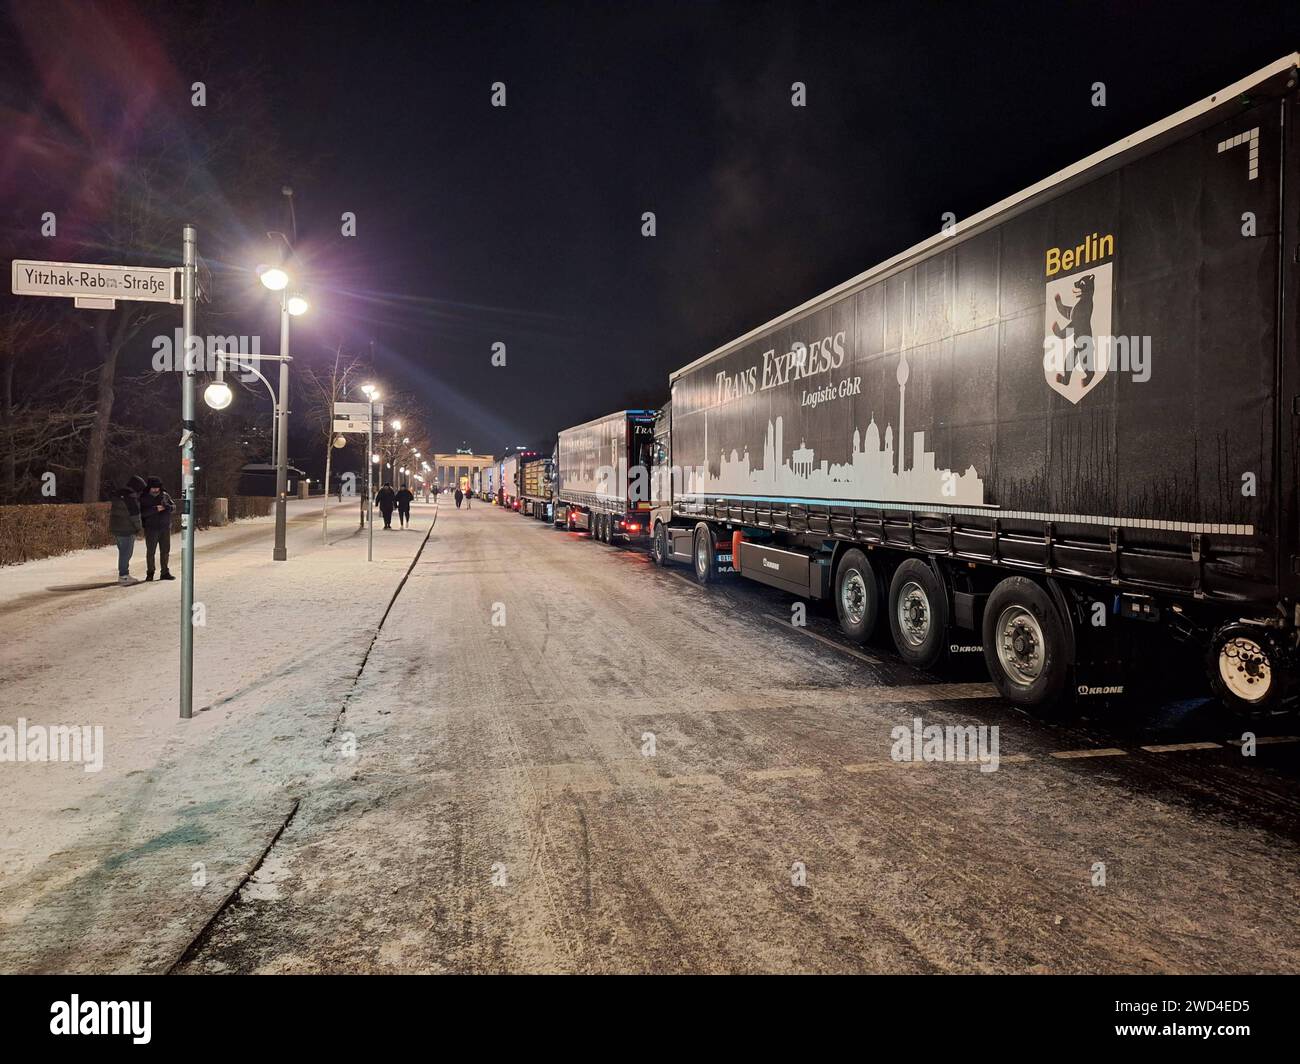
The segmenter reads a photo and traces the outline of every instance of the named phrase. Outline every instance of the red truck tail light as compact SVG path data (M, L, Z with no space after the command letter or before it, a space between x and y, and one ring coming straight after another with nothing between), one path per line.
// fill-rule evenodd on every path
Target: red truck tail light
M633 533L639 532L641 527L639 523L635 522L628 522L624 521L623 525L626 530Z

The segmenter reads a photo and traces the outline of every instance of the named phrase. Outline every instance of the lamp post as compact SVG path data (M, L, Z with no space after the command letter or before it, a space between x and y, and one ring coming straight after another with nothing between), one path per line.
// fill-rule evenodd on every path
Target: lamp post
M216 355L215 380L206 387L203 397L205 402L213 410L222 410L229 406L233 399L233 393L223 378L223 364L232 363L242 371L251 373L258 377L267 388L272 402L274 420L279 428L287 424L287 390L288 364L293 359L286 355L260 355L252 357L280 362L280 392L278 396L267 378L251 364L249 356L240 357L231 353L218 351ZM273 560L285 560L282 521L284 496L287 489L287 481L279 480L282 490L277 505L276 543L273 552ZM281 443L278 453L282 464L285 456L284 437L280 436ZM278 479L285 476L286 465L280 464L278 468Z
M259 270L260 281L267 289L280 294L280 371L277 419L275 429L276 491L275 538L272 560L287 560L287 452L290 343L290 317L303 315L310 308L307 300L299 294L290 294L288 290L290 278L287 272L279 267L266 267Z
M372 479L372 472L378 456L373 452L374 404L380 393L373 384L364 384L361 389L366 396L369 404L369 417L367 435L367 480L366 484L368 513L367 520L368 528L367 561L373 561L373 503L374 495Z

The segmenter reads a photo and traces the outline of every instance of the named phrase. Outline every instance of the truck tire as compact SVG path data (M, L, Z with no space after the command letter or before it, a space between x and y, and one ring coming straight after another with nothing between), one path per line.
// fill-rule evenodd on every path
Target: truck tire
M875 631L879 618L880 598L879 587L875 572L862 551L855 548L844 552L835 574L835 604L841 630L857 643L865 643Z
M942 658L947 626L947 601L946 590L932 569L920 559L908 558L898 567L891 582L889 598L889 612L892 635L899 654L907 664L920 669L933 668Z
M609 516L602 513L599 517L599 538L601 542L606 544L610 542L610 521Z
M1033 580L1017 576L1003 579L988 597L983 616L982 637L985 661L991 678L1003 697L1017 705L1040 706L1057 699L1064 688L1069 668L1065 623L1046 590Z
M1281 699L1283 684L1277 649L1261 627L1232 622L1220 628L1211 639L1206 658L1206 669L1212 691L1231 711L1247 716L1258 715L1272 710Z
M652 553L655 564L660 567L667 567L670 562L668 536L666 527L662 522L658 522L655 526L652 547Z
M717 581L716 545L712 530L702 522L696 528L694 536L693 567L695 578L703 586Z

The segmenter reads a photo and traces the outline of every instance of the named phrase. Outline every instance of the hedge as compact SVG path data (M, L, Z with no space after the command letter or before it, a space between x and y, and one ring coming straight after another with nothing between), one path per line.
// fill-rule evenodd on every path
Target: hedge
M0 506L0 566L11 565L79 550L110 545L115 541L108 531L110 502L90 504L68 504L56 503ZM271 512L273 499L268 497L233 496L228 501L230 521L265 516ZM209 502L206 497L195 500L196 529L209 528ZM173 514L173 531L180 532L180 516Z

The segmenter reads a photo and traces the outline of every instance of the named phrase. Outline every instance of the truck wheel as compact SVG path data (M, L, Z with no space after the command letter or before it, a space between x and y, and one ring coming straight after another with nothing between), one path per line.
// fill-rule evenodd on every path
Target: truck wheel
M1038 706L1054 700L1064 688L1068 670L1066 633L1060 614L1044 589L1033 581L1023 577L1009 577L1000 582L988 598L983 617L982 636L985 660L991 678L1004 698L1019 705Z
M1206 665L1212 690L1232 711L1248 715L1255 715L1272 709L1280 699L1283 686L1276 647L1259 627L1233 622L1220 628L1211 640Z
M610 541L610 519L608 515L601 514L599 518L599 537L602 542L608 544Z
M694 571L697 582L701 584L710 584L717 580L716 565L716 551L713 533L707 525L702 524L696 527L694 538Z
M874 632L879 618L879 588L875 573L863 552L852 548L842 556L835 576L835 602L841 630L857 643L865 643Z
M660 567L666 567L669 563L669 548L667 530L664 523L660 522L655 524L652 551L655 564Z
M928 669L937 664L942 656L947 625L947 605L945 589L931 568L919 559L909 558L898 567L891 582L889 601L890 624L896 648L904 661L916 668Z

